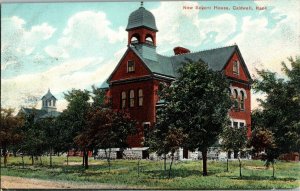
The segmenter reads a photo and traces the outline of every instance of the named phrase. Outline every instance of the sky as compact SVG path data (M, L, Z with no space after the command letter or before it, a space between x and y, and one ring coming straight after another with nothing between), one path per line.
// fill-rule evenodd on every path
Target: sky
M114 69L125 52L127 47L127 32L125 31L130 13L140 7L140 2L104 2L74 3L2 3L1 8L1 105L5 108L9 107L18 110L22 107L32 107L41 108L41 97L50 89L52 93L58 100L57 105L59 112L66 108L67 103L64 99L64 94L73 88L80 89L91 89L92 85L100 86ZM300 4L298 0L266 0L262 1L242 0L238 1L180 1L144 2L144 7L154 14L158 30L157 37L157 52L163 55L173 55L173 47L182 46L193 51L197 51L237 44L253 78L257 78L256 69L267 69L277 73L282 77L281 62L292 56L300 56ZM252 93L252 109L259 107L256 99L264 95ZM232 8L241 6L253 8L251 10L236 10ZM214 6L226 7L231 10L214 10ZM211 7L211 10L200 10L195 8L198 7ZM262 10L256 10L256 6L267 8ZM193 7L193 9L184 9L184 7Z

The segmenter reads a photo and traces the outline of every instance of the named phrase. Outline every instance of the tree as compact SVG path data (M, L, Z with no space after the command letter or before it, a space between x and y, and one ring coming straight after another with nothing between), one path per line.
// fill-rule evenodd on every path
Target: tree
M121 151L128 147L127 140L128 136L135 134L136 130L135 123L130 117L129 113L122 111L115 111L109 108L94 107L90 109L87 115L87 122L86 129L80 134L76 138L76 142L80 145L86 145L86 147L92 149L92 148L101 149L105 150L106 157L110 171L111 164L110 159L111 152L111 148L120 148Z
M257 157L259 157L263 160L266 161L266 165L268 168L270 164L272 164L273 170L273 177L275 177L275 171L274 164L276 159L279 155L278 150L276 150L276 146L274 138L272 132L266 129L260 128L258 128L252 132L252 135L250 141L249 139L249 144L252 148L252 150L253 154Z
M2 150L2 154L1 152L0 155L4 155L4 166L6 166L7 165L8 147L13 145L21 141L23 137L22 136L19 132L19 129L22 128L23 124L23 120L21 117L13 115L14 110L12 109L7 109L1 108L1 121L0 140L0 146Z
M164 89L162 94L161 99L166 101L166 107L170 107L170 114L167 115L165 120L170 121L171 125L177 128L182 128L184 134L187 134L187 138L182 145L183 146L191 150L197 149L202 152L203 160L203 175L207 176L207 149L211 146L218 140L220 134L227 123L228 108L229 110L231 103L227 88L230 87L225 77L222 73L209 69L207 64L200 60L196 62L189 61L183 64L183 67L178 70L179 78L169 86Z
M65 144L65 149L80 149L83 153L83 166L88 169L88 152L86 147L82 144L78 145L75 141L74 138L83 132L86 126L86 116L88 112L90 106L89 102L90 98L90 92L86 90L79 90L73 89L64 94L66 99L69 102L67 107L57 119L58 126L63 130L61 134Z
M264 127L272 132L275 140L277 153L282 154L290 152L300 152L300 120L299 116L300 110L300 87L299 83L300 75L300 58L296 56L296 59L290 58L289 59L290 64L282 63L283 69L285 76L284 78L278 78L276 73L264 70L257 71L259 78L254 81L254 91L265 94L265 99L260 99L259 101L262 108L259 110L255 111L253 120L254 128Z
M246 128L240 128L228 127L229 126L225 127L221 135L221 145L222 149L228 152L228 156L229 154L229 152L239 152L241 153L245 148L247 144L247 132ZM238 157L239 161L240 173L240 177L242 176L241 169L241 162L240 157ZM228 170L228 161L229 155L227 158L227 172Z
M155 152L159 156L163 156L164 160L164 170L166 174L166 164L167 154L170 153L171 159L169 170L169 177L170 179L173 161L175 152L182 146L184 141L187 137L187 135L183 133L183 128L177 128L174 124L174 114L175 116L173 105L169 104L166 104L157 110L157 121L154 127L150 130L148 138L144 144L149 146L149 152ZM159 93L160 97L167 93L168 89L167 84L162 83L159 89L164 89L164 91Z
M40 130L43 131L45 137L44 140L45 141L43 145L45 145L48 150L49 155L50 159L50 167L52 167L52 155L56 149L56 151L60 151L60 135L58 127L57 127L55 118L51 117L47 117L49 118L44 118L40 119L37 121L37 125L38 125Z
M33 166L34 164L34 157L36 157L40 156L45 152L46 144L46 137L45 132L42 127L40 123L36 121L36 117L35 117L37 113L33 110L33 113L29 114L25 116L25 123L23 129L24 138L22 143L21 150L23 154L25 153L31 156L32 164Z

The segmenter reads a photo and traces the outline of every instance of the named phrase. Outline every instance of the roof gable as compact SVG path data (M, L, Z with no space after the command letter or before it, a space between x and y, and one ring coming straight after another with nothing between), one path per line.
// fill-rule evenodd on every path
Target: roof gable
M144 59L142 58L140 54L139 54L130 47L128 47L128 48L110 76L109 77L107 81L113 81L121 79L126 79L134 77L143 76L148 75L152 73L145 63ZM135 72L127 72L127 61L129 60L133 60L135 63Z

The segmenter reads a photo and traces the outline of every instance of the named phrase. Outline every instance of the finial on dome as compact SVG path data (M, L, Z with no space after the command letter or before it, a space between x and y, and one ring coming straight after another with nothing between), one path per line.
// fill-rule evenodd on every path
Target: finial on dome
M141 1L141 7L143 7L143 1Z

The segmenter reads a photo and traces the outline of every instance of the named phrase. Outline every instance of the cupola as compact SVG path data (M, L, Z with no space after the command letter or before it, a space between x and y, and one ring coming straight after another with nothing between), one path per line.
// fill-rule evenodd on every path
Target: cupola
M48 91L42 98L42 109L47 111L48 112L56 111L57 110L56 106L56 102L57 100L52 94L50 91L50 89L48 89Z
M156 46L156 32L158 31L156 25L155 19L153 14L149 11L143 7L143 2L141 2L141 6L136 10L131 13L128 20L128 24L126 30L127 32L128 30L128 45L133 44L146 44L154 46Z

